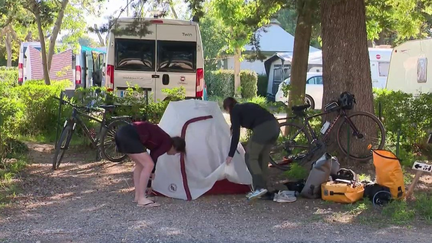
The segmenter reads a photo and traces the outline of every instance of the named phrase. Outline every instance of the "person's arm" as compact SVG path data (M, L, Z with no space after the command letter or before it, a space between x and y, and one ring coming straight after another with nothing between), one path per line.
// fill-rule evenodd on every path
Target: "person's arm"
M237 111L235 107L231 113L231 124L232 135L230 149L228 155L229 157L233 157L235 153L236 152L240 137L240 119L238 111Z
M157 163L157 159L162 155L168 151L166 151L160 148L160 145L159 147L152 151L150 151L150 155L153 160L154 163Z

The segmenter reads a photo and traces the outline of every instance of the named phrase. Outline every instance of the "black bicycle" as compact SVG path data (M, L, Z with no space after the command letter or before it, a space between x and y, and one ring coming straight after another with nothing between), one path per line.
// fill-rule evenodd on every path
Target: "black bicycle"
M272 149L270 155L270 162L273 166L282 170L288 170L293 162L303 166L314 161L314 155L321 155L326 149L327 140L329 135L339 120L342 120L337 130L337 142L339 147L343 154L354 160L361 161L366 161L372 158L372 154L371 149L383 149L385 142L385 130L381 121L374 115L367 112L359 111L349 114L346 112L354 107L355 101L354 95L347 93L350 98L344 98L331 102L325 106L323 113L308 116L305 111L310 106L309 104L292 107L294 117L288 118L286 122L280 122L281 134L276 144ZM331 113L338 113L332 122L326 121L320 131L320 137L311 125L311 120ZM300 119L300 123L291 122L292 120Z
M107 119L107 114L113 111L116 107L116 105L101 105L96 108L83 106L78 106L57 97L53 97L59 100L61 104L67 104L73 107L72 115L64 123L60 137L56 143L56 149L53 161L53 170L58 169L65 152L68 148L72 138L73 133L77 125L81 127L86 137L90 140L93 147L97 148L96 160L100 160L100 153L108 160L114 162L122 162L126 157L126 155L117 152L115 143L113 138L116 131L120 126L131 123L131 116L112 116ZM91 131L82 120L81 117L84 117L100 124L98 134ZM88 114L93 112L102 113L102 119L97 118Z

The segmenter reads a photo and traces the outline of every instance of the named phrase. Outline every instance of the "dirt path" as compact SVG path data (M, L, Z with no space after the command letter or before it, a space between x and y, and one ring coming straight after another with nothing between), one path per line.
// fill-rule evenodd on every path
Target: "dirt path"
M132 165L128 163L120 165L108 162L90 162L95 154L82 151L67 152L66 164L62 165L60 170L52 172L50 164L52 147L48 145L33 145L31 155L32 164L21 177L23 192L17 196L9 207L1 209L0 220L0 242L189 242L348 242L431 242L430 227L404 227L369 225L361 221L355 212L346 213L348 208L318 200L299 199L296 203L280 204L269 201L259 201L252 205L248 205L243 195L207 196L191 202L166 198L156 198L163 205L159 208L147 209L139 208L132 202L131 175Z

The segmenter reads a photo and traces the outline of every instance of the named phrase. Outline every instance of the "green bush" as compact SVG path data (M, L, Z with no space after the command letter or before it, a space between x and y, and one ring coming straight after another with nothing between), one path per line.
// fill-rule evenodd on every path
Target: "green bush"
M240 78L241 94L242 98L247 99L253 98L257 96L257 76L256 72L251 71L247 70L245 70L240 72Z
M235 95L234 88L234 74L233 70L220 70L211 72L206 79L207 87L208 92L209 96L232 97ZM240 73L240 93L243 98L252 98L256 96L257 90L257 75L255 72L247 70L242 70Z
M257 86L257 95L259 96L266 97L267 95L268 78L267 75L260 75L262 74L258 75Z
M207 81L207 91L209 96L231 97L235 96L234 95L234 75L232 70L219 70L217 71L213 71L206 81Z
M420 157L427 157L431 158L430 149L428 154L427 152L430 145L426 145L426 140L428 135L432 128L432 93L426 93L415 96L398 91L378 90L374 90L375 99L374 102L376 114L381 117L386 130L386 143L389 149L395 151L396 147L398 134L400 134L400 139L399 156L403 161L404 164L408 166L412 165L414 159L414 155L420 155Z
M18 134L35 135L43 134L53 130L53 128L57 119L58 109L58 101L52 98L54 96L59 96L61 90L62 90L67 86L69 81L64 81L52 82L50 86L44 85L43 81L29 81L21 86L12 86L7 83L3 83L0 88L2 95L0 98L0 109L3 118L2 123L2 129L6 132L16 135Z
M13 68L7 68L7 69L3 67L3 68L0 69L0 82L6 82L17 83L18 81L18 70Z

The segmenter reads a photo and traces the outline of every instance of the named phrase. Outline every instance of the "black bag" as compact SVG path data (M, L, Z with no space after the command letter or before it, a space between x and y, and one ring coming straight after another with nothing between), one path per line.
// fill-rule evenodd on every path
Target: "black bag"
M355 181L357 180L357 176L356 176L355 172L349 169L343 168L342 168L337 171L336 175L332 175L332 178L334 181L338 179L346 180L351 181Z
M305 185L306 180L302 179L294 182L288 182L283 184L287 187L287 189L290 191L294 191L300 193L303 189Z
M365 183L364 198L368 198L369 200L373 202L374 205L383 205L391 201L392 200L392 196L389 188L372 182L367 182L369 183Z
M351 110L356 102L355 97L354 95L348 92L342 92L338 100L338 102L339 106L346 110Z

